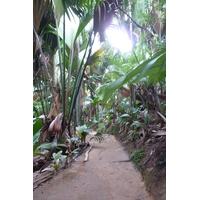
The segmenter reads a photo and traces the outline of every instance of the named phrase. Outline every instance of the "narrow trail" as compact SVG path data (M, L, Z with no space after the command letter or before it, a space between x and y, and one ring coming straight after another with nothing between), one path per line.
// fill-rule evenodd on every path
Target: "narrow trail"
M33 192L33 200L65 200L69 199L76 200L145 200L152 200L148 194L146 190L140 174L132 162L112 162L117 161L125 160L129 159L128 154L124 150L120 143L116 140L114 136L105 134L104 137L105 139L101 143L93 142L93 147L89 154L89 158L88 162L83 163L84 157L84 153L80 156L66 169L61 171L55 176L50 180L43 184Z

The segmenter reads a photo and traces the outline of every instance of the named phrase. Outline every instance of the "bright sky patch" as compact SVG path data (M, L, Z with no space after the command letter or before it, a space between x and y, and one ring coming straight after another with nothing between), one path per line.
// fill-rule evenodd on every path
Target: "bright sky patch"
M123 53L126 53L131 51L132 49L132 42L129 37L128 34L125 29L122 29L109 27L106 31L106 35L111 45L116 48L120 50L122 54Z

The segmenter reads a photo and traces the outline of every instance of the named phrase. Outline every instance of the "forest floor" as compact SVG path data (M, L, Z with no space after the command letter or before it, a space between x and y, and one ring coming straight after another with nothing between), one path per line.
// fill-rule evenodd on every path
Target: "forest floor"
M72 162L68 168L61 170L49 180L41 184L41 185L34 189L33 196L33 200L60 200L67 199L80 200L84 199L103 200L150 200L155 199L147 191L140 172L133 162L123 162L129 160L129 154L120 143L115 136L108 134L103 134L103 141L99 143L95 141L90 142L92 148L89 154L89 158L87 162L83 162L84 158L84 154L80 155L76 160ZM92 132L93 136L96 132Z
M142 175L142 179L145 183L146 189L150 195L155 200L166 200L166 127L163 128L153 127L154 131L150 131L150 132L146 138L142 137L137 140L138 141L133 141L134 138L128 137L127 130L121 131L118 124L114 124L107 127L105 132L116 136L116 138L124 148L124 150L130 155L128 156L134 155L133 161Z
M150 195L154 197L153 199L156 200L166 200L166 140L165 136L160 136L162 137L152 139L152 140L147 142L143 151L143 157L137 163L137 167L141 173L143 178L142 180L146 183L145 184L146 188ZM132 143L126 143L123 145L127 151L132 147ZM120 139L118 136L118 140Z

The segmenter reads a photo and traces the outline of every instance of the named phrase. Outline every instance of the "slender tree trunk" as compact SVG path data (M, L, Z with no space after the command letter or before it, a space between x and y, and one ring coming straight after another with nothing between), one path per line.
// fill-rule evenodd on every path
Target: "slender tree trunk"
M80 109L81 111L80 106L80 93L78 93L77 98L75 109L75 113L76 125L79 126L80 126ZM76 77L78 76L79 66L79 41L77 37L76 43L76 47L75 45L76 51L75 49L76 53L76 63L77 61L76 66Z
M62 127L64 131L65 128L65 109L66 111L65 106L65 94L66 96L65 91L65 12L63 9L63 68L62 77L63 75L62 80L62 102L63 116ZM69 76L68 77L69 79ZM67 99L66 100L67 102Z
M92 104L90 104L89 107L89 120L91 120L92 112Z
M129 23L130 31L129 29L130 33L130 38L132 42L132 46L133 45L133 33L131 20L129 17L129 21L130 25ZM131 1L129 0L129 8L130 10L129 15L132 16L131 9ZM134 47L132 47L132 48L133 48Z
M117 103L118 106L120 103L120 92L118 88L118 90Z
M115 97L114 95L113 104L113 123L115 123L116 115L116 106L115 101Z
M132 88L133 96L133 106L136 107L136 90L135 92L136 88L136 85L134 84L132 84Z
M70 128L70 121L71 123L73 109L74 109L77 98L77 96L79 92L82 80L83 80L84 73L86 69L88 61L89 60L92 49L92 45L93 45L95 38L95 34L93 39L91 43L91 41L92 31L89 37L89 40L84 54L80 67L82 67L84 58L85 58L86 52L89 45L90 43L90 46L86 62L83 67L82 73L80 79L80 80L77 86L77 90L76 90L74 99L72 103L72 105L69 116L68 125L69 136L71 137Z
M133 89L132 85L133 87L132 83L129 87L130 87L130 104L132 108L133 106Z

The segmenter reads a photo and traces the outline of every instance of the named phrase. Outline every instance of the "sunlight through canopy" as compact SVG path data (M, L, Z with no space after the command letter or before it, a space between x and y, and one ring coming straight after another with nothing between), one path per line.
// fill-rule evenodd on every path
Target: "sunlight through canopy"
M120 27L122 28L118 28L108 27L110 28L106 29L106 35L110 44L114 47L121 51L121 53L127 53L131 51L132 49L132 42L129 36L128 35L127 31L124 28Z

